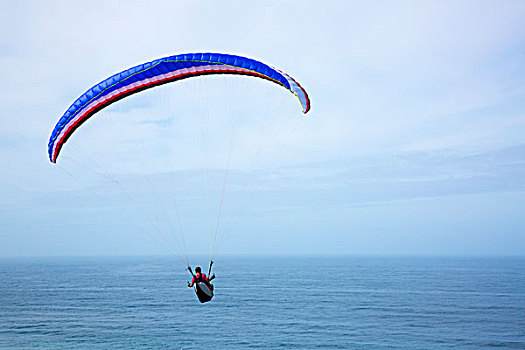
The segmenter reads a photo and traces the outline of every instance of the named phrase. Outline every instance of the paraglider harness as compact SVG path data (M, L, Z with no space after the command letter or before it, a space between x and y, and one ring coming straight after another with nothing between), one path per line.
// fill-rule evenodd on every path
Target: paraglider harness
M203 279L202 276L202 272L198 278L194 273L191 267L192 266L188 266L188 270L193 277L194 279L194 284L195 292L200 302L203 303L210 301L213 297L213 288L210 283L209 281ZM209 290L209 293L206 292L202 290L202 289L199 285L199 283L204 283ZM212 269L213 261L210 261L209 271L208 272L208 277L210 274Z

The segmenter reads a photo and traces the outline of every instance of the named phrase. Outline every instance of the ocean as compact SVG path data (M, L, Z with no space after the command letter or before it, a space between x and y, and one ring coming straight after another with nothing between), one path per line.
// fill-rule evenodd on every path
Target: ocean
M215 297L210 303L200 304L192 290L186 286L189 275L177 260L167 257L0 258L0 349L337 349L487 349L496 348L525 349L525 257L389 257L225 256L216 261ZM193 259L207 272L207 259Z

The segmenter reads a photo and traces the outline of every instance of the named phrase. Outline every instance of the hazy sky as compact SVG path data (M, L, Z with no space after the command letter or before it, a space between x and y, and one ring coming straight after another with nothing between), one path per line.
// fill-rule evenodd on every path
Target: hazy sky
M0 175L0 256L123 254L154 254L167 252L147 230L135 228L144 222L130 223L130 215L105 207L106 199L74 182L47 158L47 142L53 126L70 104L89 87L120 70L160 57L187 52L229 52L254 57L288 72L306 88L312 100L312 109L293 133L282 161L271 170L248 174L232 170L232 176L253 178L255 196L224 242L223 253L441 254L525 254L525 1L304 1L241 1L200 2L174 1L95 1L80 3L68 1L3 1L0 16L0 74L2 81L0 96L0 155L3 160ZM204 221L201 208L182 194L181 200L189 251L207 253L208 236L197 223ZM279 94L279 106L301 110L293 96L276 88L247 83L247 91L264 91L266 100L252 102L265 104ZM159 105L117 106L111 113L124 118ZM172 178L189 190L193 188L191 168L182 167ZM175 91L167 106L186 105L180 114L190 115L192 102ZM181 164L200 158L196 149L181 149ZM130 201L115 192L117 207ZM151 100L169 97L169 88ZM99 135L95 142L106 147L104 135ZM190 94L194 86L184 83Z

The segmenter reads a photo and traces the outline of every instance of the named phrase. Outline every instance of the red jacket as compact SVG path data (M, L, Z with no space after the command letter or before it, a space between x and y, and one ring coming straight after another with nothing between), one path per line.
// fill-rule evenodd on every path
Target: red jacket
M207 276L203 273L200 273L200 279L206 282L208 282ZM196 281L197 278L196 275L194 275L190 285L193 286L193 285Z

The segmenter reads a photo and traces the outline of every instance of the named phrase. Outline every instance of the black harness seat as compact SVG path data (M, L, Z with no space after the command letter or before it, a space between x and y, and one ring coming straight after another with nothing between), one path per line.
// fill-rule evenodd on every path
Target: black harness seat
M202 278L202 274L200 274L198 279L195 275L195 280L194 284L195 292L200 302L203 303L210 302L213 297L213 289L210 284L209 282L203 280Z

